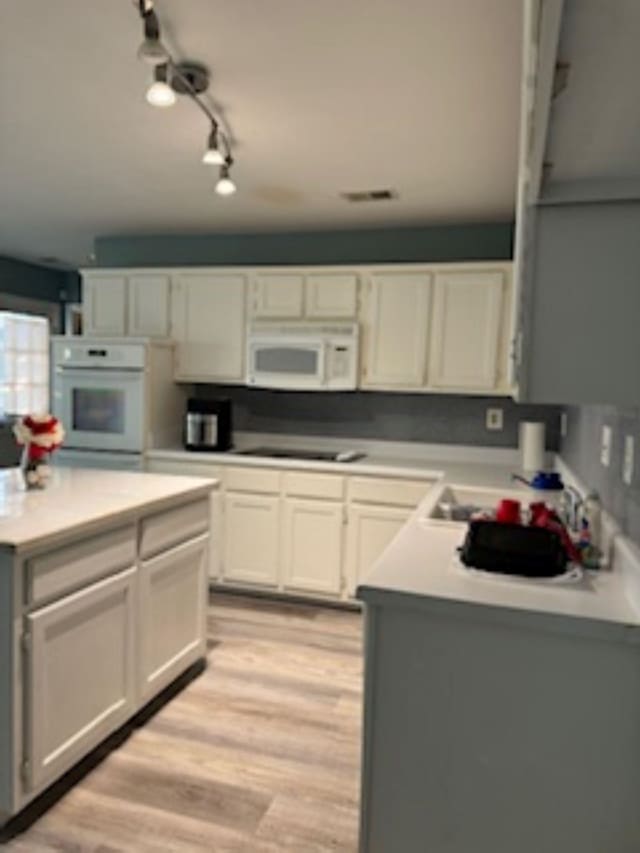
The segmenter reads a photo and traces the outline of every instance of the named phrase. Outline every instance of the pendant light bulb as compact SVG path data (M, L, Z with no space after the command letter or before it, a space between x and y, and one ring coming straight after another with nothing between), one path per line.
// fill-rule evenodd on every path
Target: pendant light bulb
M158 18L152 8L143 14L144 28L144 39L138 50L138 58L152 65L157 65L166 63L167 57L167 52L160 40L160 31Z
M176 95L174 91L168 83L168 67L166 64L158 65L154 68L154 81L146 92L146 101L153 106L163 108L172 106L176 101Z
M225 162L225 159L218 146L218 137L217 128L213 127L209 136L207 148L203 156L202 160L203 164L223 166Z
M220 170L220 176L215 188L216 193L223 196L230 196L236 192L236 186L230 177L228 165L223 165Z

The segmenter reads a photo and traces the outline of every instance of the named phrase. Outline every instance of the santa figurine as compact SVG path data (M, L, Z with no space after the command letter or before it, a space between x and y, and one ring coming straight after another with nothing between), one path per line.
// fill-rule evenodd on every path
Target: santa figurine
M53 452L60 447L64 438L64 429L59 420L50 414L27 415L17 421L13 429L18 444L23 447L22 468L27 489L44 488L51 474L51 469L48 463L49 454Z

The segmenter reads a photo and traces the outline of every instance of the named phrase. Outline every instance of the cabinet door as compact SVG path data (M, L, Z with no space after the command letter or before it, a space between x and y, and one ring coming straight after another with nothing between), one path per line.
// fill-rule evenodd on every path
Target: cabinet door
M257 318L301 318L303 313L304 275L295 273L268 273L255 276L253 284L253 316Z
M227 492L225 499L224 524L225 528L223 578L228 581L239 581L262 585L277 586L279 578L279 559L280 555L279 538L279 498L275 496Z
M140 661L138 691L140 700L146 701L156 694L205 653L206 585L208 535L206 534L141 563L139 580L139 611Z
M83 278L83 334L93 336L123 336L126 332L127 284L126 277L121 275L95 274L86 274Z
M154 337L169 337L169 320L170 280L168 275L154 274L142 274L128 276L128 332L131 336Z
M132 568L77 592L31 614L26 619L30 641L26 664L25 694L26 724L25 732L29 790L39 788L61 774L126 720L135 710L135 569Z
M284 586L295 590L339 594L341 589L343 522L343 503L307 499L287 498L284 504Z
M246 278L241 274L194 273L179 276L173 281L172 298L172 334L177 343L176 362L176 379L186 381L219 381L238 382L244 379L245 322Z
M368 305L368 322L365 330L366 338L366 356L365 373L362 384L366 387L390 387L419 388L425 385L426 362L429 325L431 275L426 273L397 273L373 274L370 282Z
M434 293L433 328L431 338L430 365L430 385L436 388L457 390L490 391L495 390L498 380L498 358L502 349L501 338L505 283L504 273L491 271L480 272L454 272L436 275Z
M357 287L358 279L355 274L323 273L307 275L305 294L305 312L307 317L317 319L346 318L355 318L357 311Z
M357 584L363 580L382 553L408 520L413 510L393 507L350 505L348 512L347 545L347 579L349 594L354 595Z

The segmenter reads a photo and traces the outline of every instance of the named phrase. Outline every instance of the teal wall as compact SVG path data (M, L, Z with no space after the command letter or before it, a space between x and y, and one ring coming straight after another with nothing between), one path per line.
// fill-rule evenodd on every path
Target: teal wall
M119 236L98 237L95 241L96 265L105 267L132 266L279 264L315 264L417 262L471 261L507 259L512 257L513 224L498 223L304 232L281 232L241 234Z
M63 300L65 292L70 288L78 292L77 277L76 273L57 270L7 257L0 257L0 293L4 293L52 302L59 302Z

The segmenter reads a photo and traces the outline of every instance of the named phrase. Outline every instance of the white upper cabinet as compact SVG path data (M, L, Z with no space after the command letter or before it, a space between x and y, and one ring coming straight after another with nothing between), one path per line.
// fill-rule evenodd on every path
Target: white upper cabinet
M350 273L328 273L315 273L307 275L305 294L305 312L307 317L317 319L330 319L337 318L346 319L355 318L357 313L357 294L358 278L356 274Z
M430 322L430 300L432 276L427 272L407 272L390 270L383 273L373 273L369 283L365 315L365 344L364 369L361 383L364 387L397 388L422 388L425 383L428 338Z
M165 274L136 274L128 277L128 333L132 336L165 338L169 336L170 330L170 276Z
M499 357L503 350L501 332L503 324L506 280L504 271L457 271L437 273L435 277L429 367L429 385L436 389L458 391L484 391L497 389L500 381Z
M88 273L83 275L83 312L84 334L94 336L122 336L126 334L127 298L127 279L125 275L117 274L97 274Z
M211 271L177 275L173 280L172 299L172 332L177 344L175 368L175 379L185 381L209 381L242 382L244 377L245 315L247 276L241 273Z
M154 337L165 338L169 336L169 325L170 275L161 273L137 273L86 271L83 275L83 304L84 334L90 336L113 336Z
M304 275L295 273L281 272L257 274L254 278L252 287L253 295L252 313L255 318L274 319L280 318L287 319L299 318L303 317L304 297Z
M251 313L254 319L308 319L312 320L337 319L355 319L357 315L357 306L358 276L355 272L324 269L312 272L292 268L290 271L257 271L253 276Z

